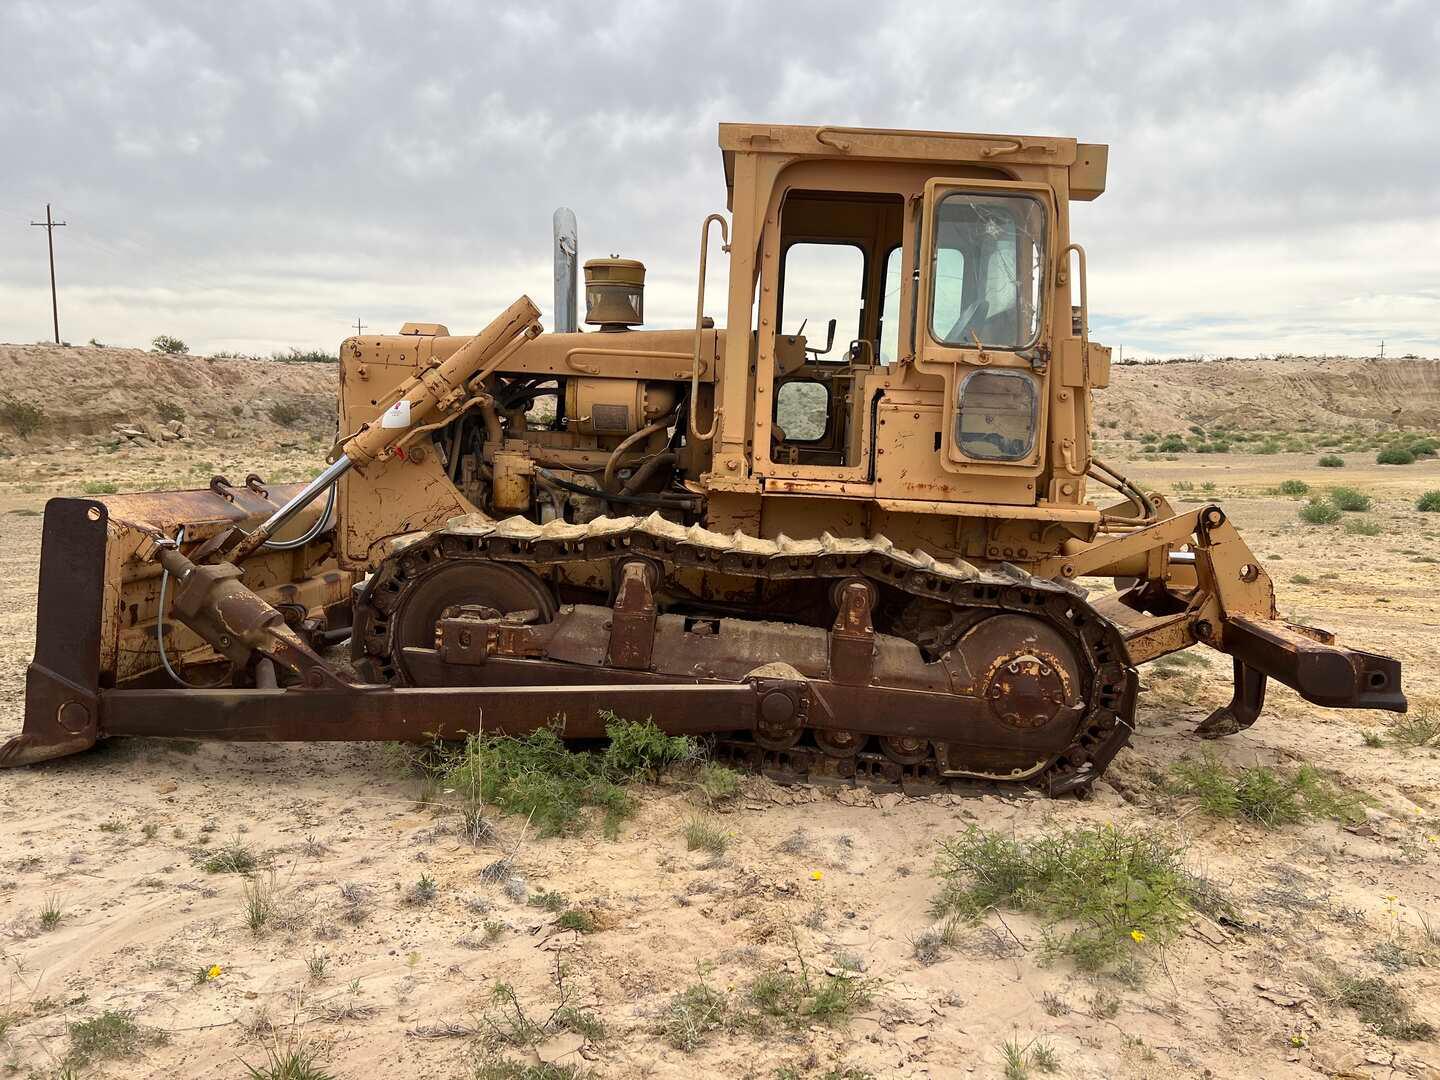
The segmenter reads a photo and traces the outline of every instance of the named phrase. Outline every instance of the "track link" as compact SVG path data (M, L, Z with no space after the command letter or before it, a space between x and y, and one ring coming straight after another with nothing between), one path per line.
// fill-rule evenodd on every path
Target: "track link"
M961 560L942 562L924 553L900 549L883 536L867 539L839 538L826 534L815 540L761 539L740 532L725 534L673 522L659 516L603 518L581 525L553 522L541 526L519 516L499 521L477 514L454 520L441 529L397 538L356 603L355 663L372 681L404 682L391 621L416 583L447 561L518 564L538 573L559 564L643 556L661 565L667 577L685 569L769 581L862 578L949 609L953 626L964 626L976 612L1024 614L1045 621L1068 641L1083 664L1085 710L1072 743L1045 768L1018 781L1055 795L1084 791L1101 774L1132 732L1138 681L1117 627L1088 604L1081 593L1057 582L1035 578L1005 563L997 570L978 568ZM941 785L945 779L933 752L918 763L902 765L879 754L862 753L841 759L805 745L778 752L726 737L719 729L721 751L738 761L783 779L866 783L879 787L917 789Z

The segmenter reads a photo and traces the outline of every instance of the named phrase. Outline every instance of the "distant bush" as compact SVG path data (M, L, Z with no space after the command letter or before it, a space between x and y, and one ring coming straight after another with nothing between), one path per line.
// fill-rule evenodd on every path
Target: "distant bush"
M1140 441L1143 443L1150 444L1158 442L1159 438L1158 434L1151 432L1147 432L1140 435Z
M1343 529L1347 534L1369 536L1379 536L1383 530L1380 524L1368 518L1352 518L1346 520Z
M42 407L4 395L0 400L0 420L9 426L19 437L26 438L45 424L45 415Z
M1440 439L1425 437L1411 442L1408 447L1409 451L1417 457L1436 457L1440 449Z
M288 427L293 426L305 417L305 409L295 402L277 401L268 408L267 414L272 421L279 425Z
M301 350L293 347L285 351L272 354L272 360L289 363L338 363L338 356L321 350Z
M152 342L152 348L156 351L171 355L189 354L189 347L183 340L169 335L162 334L154 338Z
M1189 448L1183 438L1177 434L1169 434L1158 443L1157 450L1162 453L1177 453L1186 452Z
M112 494L118 491L117 485L112 482L92 481L88 481L82 484L82 492L89 495L100 494Z
M1378 464L1387 465L1407 465L1415 463L1415 455L1407 448L1399 446L1391 446L1380 451L1377 455L1376 460Z
M1320 457L1317 463L1320 467L1331 468L1341 468L1345 466L1345 462L1343 458L1335 454L1325 454Z
M156 403L155 410L157 415L161 420L181 422L185 419L187 414L185 409L177 403L167 400L162 400Z
M1333 524L1339 521L1342 516L1341 511L1322 498L1313 497L1307 504L1301 507L1298 513L1301 520L1306 523L1315 525L1328 524Z
M1371 509L1372 501L1370 496L1355 488L1349 487L1336 487L1331 489L1330 500L1337 508L1343 511L1362 512Z
M1271 438L1268 438L1258 446L1253 449L1255 453L1263 455L1271 455L1281 452L1282 446L1278 441Z
M1440 512L1440 490L1431 490L1424 493L1417 501L1415 507L1418 511L1425 512Z
M1288 479L1281 482L1278 488L1278 492L1283 495L1292 496L1302 496L1308 494L1310 490L1309 486L1306 482L1295 479Z

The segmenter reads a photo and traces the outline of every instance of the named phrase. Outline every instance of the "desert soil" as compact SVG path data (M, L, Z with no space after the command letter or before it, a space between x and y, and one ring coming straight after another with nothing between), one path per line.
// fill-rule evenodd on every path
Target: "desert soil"
M472 1032L501 980L538 1016L555 1007L557 962L573 1001L604 1020L604 1038L545 1050L597 1077L817 1076L845 1066L883 1077L1004 1077L1001 1043L1042 1038L1057 1054L1061 1077L1440 1078L1440 1043L1382 1038L1327 993L1338 972L1386 978L1424 1019L1440 1025L1440 954L1422 938L1423 920L1440 926L1440 752L1364 742L1393 716L1321 709L1276 686L1256 727L1210 746L1230 765L1313 763L1372 800L1365 825L1318 821L1272 829L1212 817L1157 784L1170 762L1201 751L1193 726L1229 697L1229 659L1194 649L1204 662L1162 674L1147 669L1135 739L1086 801L968 791L922 798L776 786L756 777L716 813L732 844L722 860L687 851L683 833L698 796L681 778L635 788L641 811L610 841L596 831L539 840L518 819L499 818L499 837L478 847L461 841L450 801L422 805L419 780L380 745L203 745L120 739L81 756L0 776L0 1075L58 1076L72 1023L120 1009L169 1038L129 1059L94 1062L83 1076L236 1077L272 1047L304 1042L334 1076L466 1077L485 1056ZM1420 492L1440 487L1440 461L1388 469L1357 453L1342 471L1316 469L1314 455L1129 457L1117 460L1151 488L1210 485L1276 580L1284 615L1337 631L1348 644L1401 658L1411 703L1440 703L1440 516L1412 509ZM1137 948L1145 978L1139 986L1040 962L1042 923L1009 912L965 929L957 946L928 967L915 958L911 939L928 925L937 842L974 824L1022 837L1081 823L1168 830L1240 910L1234 926L1199 917L1166 949ZM203 482L210 470L308 475L327 438L261 425L257 443L238 440L220 408L189 442L102 455L82 432L0 462L0 739L20 728L25 665L32 649L37 560L43 499L98 476L125 486ZM676 992L698 981L738 995L760 969L795 963L796 950L813 969L859 960L873 1000L847 1023L768 1036L717 1032L687 1054L657 1035L658 1015ZM1267 493L1285 477L1327 486L1339 477L1374 494L1378 537L1298 522L1296 500ZM198 859L233 839L261 854L271 870L280 912L260 935L245 925L243 877L203 872ZM556 890L597 916L594 933L558 932L552 916L481 880L481 869L510 851L529 891ZM352 923L341 886L363 885L368 918ZM439 887L429 904L407 903L406 892L425 874ZM48 899L62 912L51 930L39 921Z

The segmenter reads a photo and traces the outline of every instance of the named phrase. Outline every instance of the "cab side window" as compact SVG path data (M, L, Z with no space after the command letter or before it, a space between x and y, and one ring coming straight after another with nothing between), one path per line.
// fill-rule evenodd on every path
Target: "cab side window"
M825 348L829 320L836 319L835 343L828 352L818 357L821 362L845 362L850 342L860 337L864 289L865 257L860 247L849 244L796 242L786 249L782 271L783 279L780 318L781 331L788 335L798 334L802 325L809 349Z

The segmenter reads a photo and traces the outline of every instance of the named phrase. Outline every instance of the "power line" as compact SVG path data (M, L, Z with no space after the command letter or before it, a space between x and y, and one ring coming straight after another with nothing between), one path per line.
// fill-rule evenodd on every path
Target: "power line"
M56 284L53 239L53 228L66 226L66 222L53 222L50 206L47 202L46 211L46 218L44 222L31 221L31 226L44 226L47 230L47 242L49 253L49 263L52 298L52 312L55 342L60 345L61 341L58 326L58 302L56 290Z

